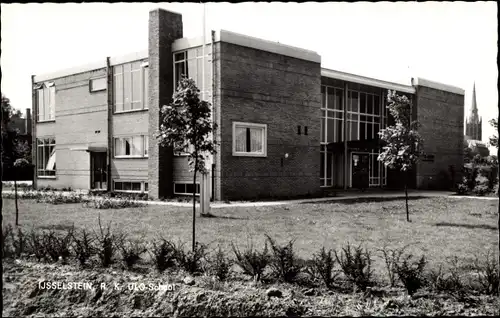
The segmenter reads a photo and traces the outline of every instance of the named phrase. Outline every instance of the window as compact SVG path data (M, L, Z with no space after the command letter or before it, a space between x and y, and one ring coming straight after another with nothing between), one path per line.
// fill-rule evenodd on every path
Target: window
M244 156L267 157L267 124L257 124L249 123L233 122L233 156Z
M175 182L174 185L174 194L185 195L192 195L193 193L193 183L183 182ZM198 182L196 185L196 195L199 195L200 193L200 185Z
M379 95L363 92L349 91L349 101L350 107L348 111L348 140L370 140L378 138L378 133L381 126L381 114L380 106L381 104Z
M115 112L122 112L140 110L148 108L148 87L149 83L148 74L148 68L147 64L138 61L130 63L114 66L114 79L113 83L114 105Z
M36 96L37 102L36 100L37 110L37 121L40 122L47 121L51 121L55 120L55 88L54 83L45 83L36 88L37 90Z
M205 65L203 65L203 48L201 47L191 48L184 51L173 53L174 71L174 90L177 88L178 82L183 74L184 75L193 79L200 90L200 97L202 100L206 100L211 96L212 88L212 70L210 57L211 55L211 49L208 44L205 48ZM204 81L205 87L203 90L203 71L205 77Z
M118 137L114 138L114 153L115 158L123 158L132 157L130 158L146 157L148 156L148 152L147 148L148 144L148 136L144 135L138 135L140 136Z
M148 183L143 181L131 181L117 180L113 180L114 186L114 188L113 188L115 192L136 192L134 193L147 192L148 190Z
M322 86L321 91L323 104L322 105L321 134L321 143L324 144L343 141L344 129L343 130L344 125L343 120L344 116L343 107L343 90L338 88L332 87Z
M56 162L55 139L53 138L47 138L43 139L37 139L37 177L55 177L56 173Z
M90 79L89 84L89 86L90 92L94 92L106 90L107 88L107 78L105 77L101 77L103 78Z

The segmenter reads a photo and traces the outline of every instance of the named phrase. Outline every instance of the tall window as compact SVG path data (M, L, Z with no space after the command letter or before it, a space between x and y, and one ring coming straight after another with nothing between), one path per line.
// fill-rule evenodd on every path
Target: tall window
M138 136L118 137L114 138L114 154L115 158L140 157L148 157L148 135L140 135Z
M42 139L37 139L37 177L48 177L56 175L56 162L55 139L53 138L46 138Z
M54 83L46 83L41 85L37 89L36 95L37 103L37 120L38 122L55 120L55 88Z
M263 157L267 156L267 125L263 124L233 122L233 156L248 156Z
M115 112L123 112L137 110L148 109L148 104L147 102L148 98L147 92L148 88L148 66L142 66L140 61L114 66L114 102Z
M327 151L327 145L330 143L340 142L344 141L344 112L343 99L344 90L338 87L322 86L321 88L322 102L321 110L322 114L321 125L321 170L320 174L321 186L332 186L334 179L334 171L333 167L334 159L334 154Z
M211 51L211 47L207 45L205 48L205 66L204 70L205 74L205 89L202 88L203 80L203 48L201 47L191 48L187 50L174 53L174 89L176 88L182 75L185 75L193 79L200 90L200 99L206 100L211 97L212 87L212 80Z
M381 115L382 111L381 106L380 95L369 93L354 91L348 91L348 107L347 111L348 133L348 140L370 140L378 138L378 133L381 126Z

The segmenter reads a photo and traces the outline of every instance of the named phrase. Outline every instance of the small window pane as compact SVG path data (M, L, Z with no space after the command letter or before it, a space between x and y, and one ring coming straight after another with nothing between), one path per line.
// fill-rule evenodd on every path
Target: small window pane
M364 123L360 123L360 134L359 139L361 140L365 140L366 128L366 124Z
M143 70L143 106L145 109L149 108L148 92L149 86L149 67L145 67Z
M343 90L341 89L336 89L336 94L335 99L337 107L337 109L343 110L344 109L343 104Z
M373 106L373 95L369 94L367 96L367 112L368 114L372 114L374 113Z
M325 142L325 124L326 120L327 119L323 118L321 120L321 142Z
M132 191L141 191L141 183L139 182L132 182Z
M127 156L131 155L132 143L131 138L124 138L124 155L128 155Z
M147 192L148 190L148 182L145 182L144 185L144 191Z
M174 55L175 61L177 61L184 60L185 58L185 52L178 52L180 53L175 53Z
M141 91L142 87L141 79L142 75L140 70L136 70L131 73L132 78L131 101L132 109L141 109L142 107Z
M335 124L336 120L334 119L330 119L329 117L327 124L327 142L335 142Z
M122 182L115 182L115 184L114 189L117 190L123 190L123 186Z
M149 136L143 136L144 140L144 156L148 156L149 144Z
M330 87L328 87L327 90L327 108L330 109L335 109L335 94L334 96L335 89Z
M374 96L374 114L379 115L380 113L380 97L378 96Z
M132 183L130 182L123 182L123 190L126 191L131 191L132 189Z
M246 128L242 127L236 127L235 131L236 133L236 152L246 152Z
M250 139L251 137L250 144L250 152L263 152L263 143L262 145L263 137L263 129L261 128L250 128Z
M326 88L325 86L321 86L321 104L322 108L326 108Z
M355 112L359 112L358 99L358 93L356 92L351 92L351 103L352 111Z

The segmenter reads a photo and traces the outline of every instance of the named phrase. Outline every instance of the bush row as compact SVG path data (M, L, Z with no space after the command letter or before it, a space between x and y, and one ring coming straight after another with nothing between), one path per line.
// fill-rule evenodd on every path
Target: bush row
M107 196L100 196L92 194L88 194L81 192L73 192L65 193L53 191L47 191L27 190L18 192L18 199L32 199L39 203L59 204L82 203L84 207L89 207L99 209L138 207L146 205L141 202L137 202L135 198L126 196L120 197L116 197L111 195ZM15 195L14 193L2 193L2 196L6 198L14 199Z
M309 260L305 261L297 257L294 248L294 240L281 245L268 235L263 250L250 245L241 250L232 243L233 258L228 257L220 247L210 252L205 244L197 243L194 251L186 250L183 244L176 244L164 238L159 238L147 244L141 240L131 239L124 233L111 229L111 223L104 227L99 219L99 229L93 232L83 229L77 232L73 227L65 231L48 230L37 231L33 229L28 233L24 233L19 227L16 232L11 225L2 228L2 258L33 256L39 261L59 262L66 263L73 257L82 267L89 266L93 259L101 266L106 268L115 263L120 263L129 270L142 261L145 254L149 253L150 257L149 264L153 264L158 272L162 272L168 269L181 269L194 275L204 273L208 273L223 281L229 277L233 263L241 268L244 274L249 275L256 281L263 280L315 285L324 284L327 288L350 289L364 291L376 285L372 269L373 259L370 251L360 245L355 247L349 243L338 251L322 248ZM467 284L460 273L456 257L450 264L453 265L445 272L441 266L438 270L427 270L428 262L424 256L415 256L406 252L405 248L389 249L385 247L380 251L385 263L391 287L402 285L410 295L425 287L438 292L463 293L476 291L487 294L498 294L499 278L498 265L495 258L488 254L482 261L477 256L472 268L475 273Z

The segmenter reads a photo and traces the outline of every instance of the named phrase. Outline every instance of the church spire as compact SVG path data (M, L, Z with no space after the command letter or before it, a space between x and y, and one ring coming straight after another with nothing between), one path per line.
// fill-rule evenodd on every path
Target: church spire
M478 111L477 107L476 96L475 82L474 80L472 96L471 111L471 120L478 119Z

